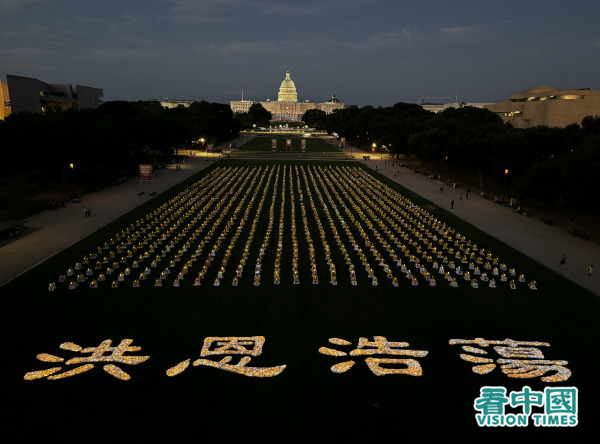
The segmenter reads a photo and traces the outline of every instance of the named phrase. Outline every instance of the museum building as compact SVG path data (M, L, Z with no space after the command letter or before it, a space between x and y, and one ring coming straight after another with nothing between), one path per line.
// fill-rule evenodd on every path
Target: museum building
M499 115L504 121L512 124L516 128L526 128L538 126L559 127L565 127L570 124L580 124L583 118L587 116L600 116L600 91L589 89L576 89L560 90L556 88L547 86L537 86L515 95L510 96L509 100L485 106L485 108Z
M3 119L12 113L24 112L37 113L43 113L49 110L58 109L95 109L102 103L103 89L86 86L66 84L51 84L32 78L7 74L7 80L6 85L0 81L1 99L4 105L0 114L0 118Z

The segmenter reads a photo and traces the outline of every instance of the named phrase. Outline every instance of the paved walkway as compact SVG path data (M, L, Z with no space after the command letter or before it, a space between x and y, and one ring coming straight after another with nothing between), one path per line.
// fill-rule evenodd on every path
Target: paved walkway
M352 152L357 159L409 189L438 205L450 210L450 202L454 199L454 214L543 264L556 270L567 278L600 296L600 244L579 238L555 226L547 225L535 218L515 214L511 208L495 204L475 194L466 198L464 189L454 189L413 171L374 157L367 161L360 160L363 152L353 148ZM0 243L0 286L40 263L148 200L148 194L153 190L159 194L214 162L218 157L212 154L201 153L197 156L190 156L179 172L172 166L165 170L159 170L153 189L149 183L143 183L142 190L147 193L139 197L140 181L133 179L121 185L83 196L81 203L70 203L58 210L39 213L29 218L26 231L21 237ZM594 275L588 277L588 267L592 263L598 267ZM91 207L93 216L89 219L84 217L84 207ZM560 268L560 259L564 253L567 258L565 268ZM238 147L250 139L235 139ZM345 151L350 155L350 147ZM443 186L443 194L438 190Z
M82 195L80 203L67 203L64 208L44 211L29 217L23 234L10 240L5 240L0 243L0 286L49 258L138 206L148 201L150 192L161 193L206 167L219 159L219 154L201 152L194 156L188 156L185 163L180 165L180 171L173 165L157 171L158 175L152 182L142 182L141 190L146 193L138 197L140 190L140 181L134 178L120 185L103 189L99 192ZM86 218L83 211L87 206L92 210L92 217ZM245 138L233 140L239 146L251 139Z
M451 188L445 184L404 167L400 167L398 162L393 163L372 155L370 160L362 160L363 152L355 148L351 151L356 159L369 167L394 180L406 188L420 195L434 203L453 212L459 217L550 268L555 270L564 276L600 296L600 245L596 242L576 237L565 230L555 226L545 224L541 220L515 213L513 208L496 204L476 194L471 194L466 198L464 188ZM592 275L588 277L588 268L591 263L597 268ZM559 263L564 253L566 257L566 263L563 269ZM350 147L343 150L350 155ZM454 200L454 208L451 209L451 200ZM445 189L440 194L440 187Z

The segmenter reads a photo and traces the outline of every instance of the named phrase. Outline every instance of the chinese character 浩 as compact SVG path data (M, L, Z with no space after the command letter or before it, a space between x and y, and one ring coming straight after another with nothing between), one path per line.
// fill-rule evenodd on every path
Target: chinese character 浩
M353 350L348 353L326 347L321 347L318 352L325 355L340 357L343 356L356 356L381 355L423 357L427 355L429 351L411 350L404 349L410 345L404 342L389 342L384 336L375 336L372 342L362 337L359 340L358 346ZM422 369L418 361L414 359L384 358L379 358L367 357L365 361L370 370L377 376L392 374L406 374L414 376L422 376ZM331 371L335 373L343 373L347 371L356 364L354 360L347 360L332 366ZM329 343L339 346L351 346L352 342L337 338L330 338ZM406 366L406 368L392 368L382 367L381 364L398 364Z

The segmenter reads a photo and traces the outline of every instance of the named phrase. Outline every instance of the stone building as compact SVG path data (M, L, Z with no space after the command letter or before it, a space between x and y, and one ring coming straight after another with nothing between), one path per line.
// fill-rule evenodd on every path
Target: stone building
M484 103L462 102L451 102L453 103L435 104L431 104L427 103L421 104L421 107L426 110L435 113L439 113L445 111L446 109L453 108L471 107L480 108L484 108L488 105L492 105L494 103Z
M4 118L10 115L10 100L8 90L8 85L0 80L0 120L4 120Z
M301 121L303 114L307 111L313 109L319 109L329 114L338 109L344 109L344 104L339 102L334 94L329 101L321 103L312 103L308 101L303 102L299 102L296 88L288 70L285 77L280 86L277 101L270 101L258 102L268 111L272 114L273 121L286 122ZM230 107L234 113L246 113L252 105L256 102L244 100L242 95L242 101L230 101Z
M556 88L547 86L537 86L515 95L510 96L509 100L485 106L485 108L499 115L506 122L510 123L517 128L525 128L544 125L551 127L564 127L573 123L580 124L583 118L587 116L600 116L600 91L589 89L576 89L560 90Z
M182 106L187 109L195 101L191 100L179 99L173 99L165 98L163 99L151 99L151 101L158 102L163 108L172 109Z

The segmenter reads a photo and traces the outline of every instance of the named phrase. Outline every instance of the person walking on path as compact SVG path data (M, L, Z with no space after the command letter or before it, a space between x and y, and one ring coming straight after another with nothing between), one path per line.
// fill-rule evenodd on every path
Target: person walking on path
M455 208L454 207L454 200L451 200L451 209Z
M592 277L590 276L592 276L593 267L594 267L593 265L589 265L588 270L588 276Z
M561 268L565 268L564 267L566 263L566 255L563 254L563 255L560 261Z
M86 206L84 209L84 217L87 218L88 216L88 209Z
M467 188L465 196L465 199L468 199L468 196L470 192L470 188Z

